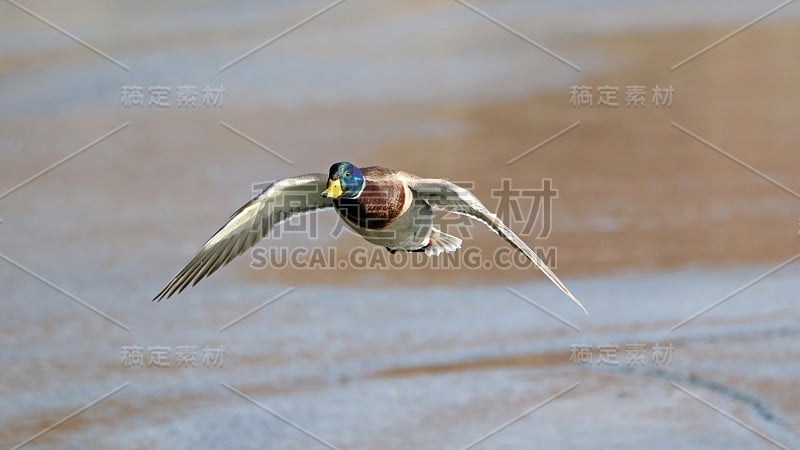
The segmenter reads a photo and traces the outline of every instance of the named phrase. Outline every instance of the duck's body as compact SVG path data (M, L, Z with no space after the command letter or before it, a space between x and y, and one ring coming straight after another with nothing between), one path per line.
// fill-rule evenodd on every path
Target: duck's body
M360 170L365 180L363 187L354 198L339 197L332 199L333 204L340 216L349 224L359 229L380 230L387 228L409 209L412 197L411 193L394 171L379 167L368 167Z
M391 250L417 251L426 248L431 242L433 219L433 209L428 203L416 198L404 181L409 175L400 172L380 167L369 167L360 169L365 179L364 187L355 198L340 197L332 200L333 205L339 216L353 231L361 235L368 242L386 247Z
M234 213L223 227L215 233L175 277L155 296L158 300L183 290L190 284L195 284L229 262L259 241L275 226L296 214L312 212L322 209L334 208L346 225L370 243L386 247L390 251L423 251L430 256L457 250L462 242L459 238L444 233L433 226L433 208L469 216L483 222L533 262L557 286L585 311L583 307L551 270L529 247L467 190L445 180L422 178L405 172L379 167L358 168L350 163L343 162L332 165L328 175L315 173L280 180L267 187L262 193Z

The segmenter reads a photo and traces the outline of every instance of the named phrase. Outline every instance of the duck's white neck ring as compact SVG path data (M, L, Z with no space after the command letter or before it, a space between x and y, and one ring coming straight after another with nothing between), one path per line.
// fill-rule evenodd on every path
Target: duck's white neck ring
M352 197L352 198L356 199L360 197L360 196L364 190L366 186L366 180L364 180L364 181L361 188L357 194L356 196Z

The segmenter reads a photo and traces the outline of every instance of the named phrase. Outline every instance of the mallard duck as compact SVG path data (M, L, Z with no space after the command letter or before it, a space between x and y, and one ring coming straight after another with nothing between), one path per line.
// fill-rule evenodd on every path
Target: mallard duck
M228 263L262 239L277 225L293 216L325 209L334 209L347 226L371 243L385 247L390 251L423 252L431 256L460 249L462 239L445 233L433 226L433 208L469 216L484 223L528 258L557 286L587 314L586 309L533 250L492 213L469 191L446 180L423 178L404 172L377 166L360 168L349 162L338 162L331 166L328 174L314 173L279 180L266 187L260 194L231 215L229 219L200 249L177 275L155 296L154 300L160 300L181 292L190 284L194 285Z

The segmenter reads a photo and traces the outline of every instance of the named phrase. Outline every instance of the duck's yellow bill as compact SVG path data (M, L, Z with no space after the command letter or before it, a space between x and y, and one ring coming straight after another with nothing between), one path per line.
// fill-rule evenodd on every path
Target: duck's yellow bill
M328 182L327 189L323 191L321 195L324 197L331 198L335 199L340 197L343 192L341 185L340 180L329 180Z

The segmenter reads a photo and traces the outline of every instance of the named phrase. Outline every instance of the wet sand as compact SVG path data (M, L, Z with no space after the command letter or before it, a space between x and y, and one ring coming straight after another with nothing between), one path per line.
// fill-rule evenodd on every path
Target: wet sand
M126 322L128 333L63 298L19 277L6 275L31 302L9 304L2 320L3 338L9 347L2 355L4 365L0 441L4 447L12 446L113 389L128 383L121 391L35 440L30 448L66 447L155 448L228 447L232 443L245 448L308 448L314 441L230 390L222 382L340 448L461 448L575 383L580 384L482 444L480 448L529 448L534 440L541 445L580 448L613 446L663 448L688 447L763 448L765 441L680 391L682 387L790 447L798 443L797 350L796 268L778 274L673 332L669 328L745 280L756 277L764 268L717 271L698 270L646 275L607 276L572 280L575 291L592 293L589 318L552 292L547 282L515 284L515 288L579 328L579 332L496 287L375 289L366 287L338 297L325 287L299 289L220 333L219 328L260 304L280 287L242 286L234 292L227 286L213 285L192 295L191 307L182 299L156 305L151 313L136 302L121 302L115 297L84 296L95 305ZM222 367L207 367L199 355L195 366L175 367L177 345L225 347ZM122 346L141 345L145 354L143 368L122 365ZM170 347L169 368L150 367L146 359L151 346ZM644 345L644 359L628 363L626 345ZM612 361L600 361L599 347L618 344ZM655 344L672 347L668 360L653 359ZM588 347L591 359L583 363L575 359L575 346ZM129 292L134 298L147 294L146 285ZM26 318L26 311L39 306L37 317Z

